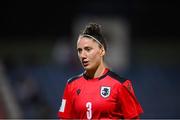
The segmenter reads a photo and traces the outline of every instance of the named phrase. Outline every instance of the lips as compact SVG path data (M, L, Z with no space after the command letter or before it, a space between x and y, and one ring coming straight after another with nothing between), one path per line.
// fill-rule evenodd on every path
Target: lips
M82 61L83 65L84 66L88 66L88 61Z

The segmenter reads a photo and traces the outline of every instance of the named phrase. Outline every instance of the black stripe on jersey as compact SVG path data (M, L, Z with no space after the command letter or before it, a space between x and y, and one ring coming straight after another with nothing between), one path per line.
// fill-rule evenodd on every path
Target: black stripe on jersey
M109 71L108 72L98 78L100 80L107 76ZM83 75L86 80L92 79L93 78L89 78L85 73Z
M75 79L76 80L82 76L82 74L74 76L69 79L68 80L68 84L72 83Z
M123 83L127 80L129 80L123 77L121 77L117 74L111 71L108 71L108 75L113 78L117 80L121 83Z
M110 71L108 70L109 71L100 77L99 76L99 80L100 80L106 77Z

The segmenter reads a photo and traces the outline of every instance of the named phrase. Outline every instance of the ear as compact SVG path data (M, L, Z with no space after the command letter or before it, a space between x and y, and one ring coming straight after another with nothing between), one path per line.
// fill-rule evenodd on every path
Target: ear
M101 51L100 55L103 56L105 55L105 50L103 46L101 49Z

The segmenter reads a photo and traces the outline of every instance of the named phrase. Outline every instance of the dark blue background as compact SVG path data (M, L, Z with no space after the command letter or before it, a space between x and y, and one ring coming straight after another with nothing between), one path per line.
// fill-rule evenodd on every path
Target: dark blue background
M5 73L11 85L15 95L18 94L17 88L21 88L20 82L21 83L30 76L38 87L38 91L35 96L28 98L24 101L17 101L23 111L23 118L55 118L60 105L60 99L67 79L82 72L83 71L78 61L74 56L77 53L73 53L68 64L57 64L50 60L50 52L59 37L63 36L67 36L67 43L71 42L73 20L79 15L92 15L109 17L114 16L125 18L130 24L130 41L131 45L130 52L130 62L131 66L127 69L123 71L115 71L120 75L124 76L132 80L136 95L144 110L143 118L180 118L180 95L179 93L180 89L179 84L180 62L179 50L180 52L180 44L179 40L180 36L180 27L178 15L179 13L178 1L158 1L128 0L124 1L114 0L94 0L88 1L80 0L72 1L68 0L64 1L62 0L58 2L49 1L45 2L18 1L8 1L1 3L0 11L1 15L0 30L0 57L6 71ZM46 111L39 112L42 107ZM29 99L30 103L26 103Z

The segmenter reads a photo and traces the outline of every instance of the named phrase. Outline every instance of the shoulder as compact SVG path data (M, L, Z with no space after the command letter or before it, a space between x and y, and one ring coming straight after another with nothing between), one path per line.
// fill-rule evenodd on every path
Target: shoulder
M76 80L77 80L83 76L82 72L81 74L73 76L72 77L68 79L67 83L69 84L75 81Z
M108 74L110 77L116 80L121 83L123 83L128 80L127 78L123 77L112 71L109 71Z

